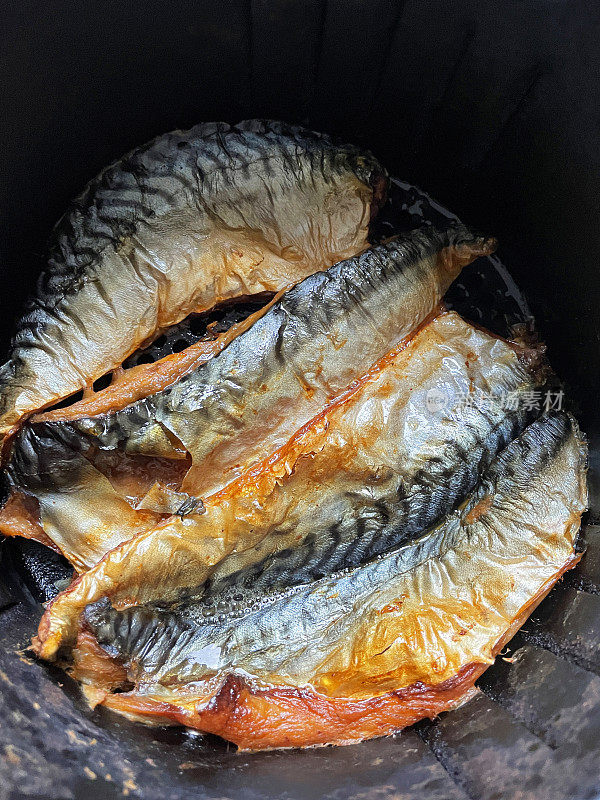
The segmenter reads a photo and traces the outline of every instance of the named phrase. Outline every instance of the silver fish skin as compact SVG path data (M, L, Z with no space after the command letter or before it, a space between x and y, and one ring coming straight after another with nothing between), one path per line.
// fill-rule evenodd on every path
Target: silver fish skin
M346 440L370 417L372 425L381 424L379 436L374 436L364 450L357 444L356 464L346 464L341 473L328 478L308 475L303 483L301 471L293 490L300 499L290 502L291 513L249 553L232 554L218 565L202 590L208 605L222 607L242 591L267 591L316 580L343 568L351 568L414 539L450 511L473 489L493 459L540 413L526 398L540 391L540 384L505 343L470 327L452 312L431 322L430 329L439 332L445 357L434 369L427 363L432 354L419 351L415 358L422 359L421 382L412 383L420 368L407 371L406 382L412 385L407 400L400 391L395 398L379 398L381 414L376 413L377 395L365 396L331 436ZM477 362L477 373L468 367L469 356ZM443 408L437 410L435 402L441 399Z
M313 274L292 289L247 331L239 336L216 357L161 392L112 413L62 422L49 422L24 433L24 440L41 434L74 441L78 436L97 447L155 456L180 457L172 445L173 437L191 454L192 464L181 490L200 497L219 489L243 471L244 467L284 444L292 433L309 420L320 408L419 326L440 301L452 281L465 264L492 251L496 243L457 223L444 230L423 228L370 249L323 272ZM28 474L55 474L58 465L44 462L44 448L36 447L40 461L24 465ZM28 489L24 470L20 475L13 470L16 484Z
M579 518L585 507L585 446L573 417L562 412L543 415L506 448L488 468L480 485L466 503L423 537L361 565L311 583L271 593L249 592L234 606L222 607L212 617L200 603L191 602L166 611L144 606L115 612L107 599L86 608L85 620L105 650L130 665L131 678L143 687L158 683L172 688L222 674L241 673L268 683L278 680L292 686L319 685L320 677L360 669L360 652L378 626L377 649L395 646L396 627L381 628L381 615L390 603L421 601L424 633L413 641L415 650L429 646L432 652L417 655L430 659L445 648L460 648L463 641L444 626L440 610L445 602L453 606L459 628L469 602L487 609L483 618L478 610L479 631L469 631L469 636L489 637L497 626L519 612L544 584L544 575L556 574L563 561L571 557ZM439 629L432 635L427 626L429 612ZM499 587L511 578L513 591L502 594ZM406 608L404 624L409 625L410 611Z
M256 585L267 579L270 586L288 582L287 557L299 574L317 575L343 558L362 560L365 552L381 552L387 543L402 542L404 525L411 532L424 529L424 522L448 511L489 459L487 449L497 449L526 420L526 401L534 380L512 345L474 328L451 311L435 318L410 341L388 355L348 394L318 414L281 449L205 501L205 513L194 518L171 517L144 533L126 539L50 603L40 624L38 653L51 659L59 646L73 642L79 618L85 606L104 597L128 605L181 600L204 587L227 588L233 574L245 572ZM474 393L482 392L489 404L468 404ZM263 575L253 577L253 565L263 562ZM304 563L295 562L295 549L303 549ZM48 514L54 514L57 503L51 496ZM517 401L516 406L503 402L504 394ZM430 407L432 389L436 402Z
M145 341L189 314L236 296L276 290L364 249L370 220L386 197L387 175L374 156L353 146L333 143L329 137L297 127L267 120L251 120L232 126L225 123L200 124L188 131L172 131L135 150L102 171L86 188L56 226L51 243L47 269L39 280L37 294L18 326L9 359L0 369L0 438L9 435L22 418L80 390L118 365Z
M531 371L519 348L473 327L452 312L440 314L394 353L388 353L362 387L357 387L349 397L321 412L308 425L305 443L299 445L300 461L292 441L284 449L286 466L275 470L292 473L279 479L280 489L256 487L247 502L248 488L234 489L233 506L208 507L207 516L196 523L203 528L260 533L261 541L219 565L209 583L231 584L233 591L237 582L308 580L344 565L348 566L419 533L442 516L472 488L488 462L539 412L526 398L539 389L540 370ZM12 465L29 491L38 498L44 530L81 572L113 547L149 526L146 517L137 514L78 448L83 440L67 429L52 428L48 423L22 429L20 445ZM239 575L223 575L225 567L231 572L239 561L246 567Z

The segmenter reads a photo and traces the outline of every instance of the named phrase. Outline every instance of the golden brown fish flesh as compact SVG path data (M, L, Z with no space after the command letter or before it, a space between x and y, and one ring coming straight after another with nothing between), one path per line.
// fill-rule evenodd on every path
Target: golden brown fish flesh
M188 370L160 390L108 413L90 414L88 402L32 418L16 438L8 471L14 492L11 504L27 499L37 505L40 534L51 539L80 572L93 565L109 550L160 521L160 517L182 508L197 509L205 497L224 487L256 462L268 456L366 370L418 327L439 303L450 284L467 263L492 251L495 241L479 236L460 224L441 229L427 228L406 234L302 280L235 337L215 357ZM22 535L24 525L14 525L14 517L0 511L0 531ZM112 387L103 392L113 397Z
M386 356L281 446L222 489L204 498L204 513L170 517L111 550L50 604L39 628L38 652L51 659L60 647L73 642L83 607L106 596L119 605L177 600L211 580L216 585L227 585L234 595L237 587L230 575L241 571L253 585L272 586L318 579L333 570L357 564L417 535L447 512L469 492L496 453L526 425L531 416L522 400L536 385L516 347L474 328L452 312L437 318ZM443 407L429 407L430 393L443 391ZM509 393L517 400L515 411L504 407L502 398ZM464 400L472 393L483 396L482 403L465 405Z
M115 610L107 599L86 608L85 624L109 656L99 664L113 664L113 672L91 668L86 674L89 698L130 717L156 723L175 723L217 734L247 749L347 743L389 733L453 707L472 696L475 681L562 574L579 560L574 543L587 499L585 484L586 448L573 417L562 412L542 416L506 447L487 469L478 488L459 509L420 538L355 567L307 584L267 591L250 587L233 598L214 598L216 612L204 597L179 603ZM111 694L119 680L134 690ZM80 640L80 651L86 648L85 633Z

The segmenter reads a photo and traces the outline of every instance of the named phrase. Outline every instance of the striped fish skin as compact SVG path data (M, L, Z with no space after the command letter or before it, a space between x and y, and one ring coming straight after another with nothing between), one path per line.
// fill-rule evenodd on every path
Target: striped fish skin
M327 136L277 122L253 120L234 126L214 122L161 136L102 171L73 203L54 231L47 270L41 277L36 296L18 327L9 361L0 368L0 438L10 434L21 418L74 393L115 367L147 339L195 311L206 309L227 298L277 289L364 249L370 219L382 202L388 185L385 171L371 154L350 145L335 145Z
M461 225L453 225L444 230L430 228L414 231L309 277L288 292L265 315L214 358L167 389L110 414L33 426L22 435L25 442L39 434L64 440L79 438L103 449L117 449L154 456L181 457L173 449L173 436L190 453L193 462L181 490L200 497L217 490L241 473L248 464L265 456L281 445L331 399L417 327L437 305L454 278L467 263L492 251L496 244ZM16 485L34 493L26 475L55 475L60 466L51 461L52 450L38 447L28 449L35 461L18 456L22 471L11 470Z
M116 413L66 422L30 422L17 436L8 470L13 486L38 498L43 528L79 571L96 563L105 552L148 526L148 515L135 516L115 489L84 455L91 443L104 449L180 459L167 435L176 436L192 454L192 466L180 488L194 496L204 495L226 484L248 465L282 445L332 397L422 322L440 299L464 264L491 250L495 244L460 225L441 230L423 229L369 250L301 282L216 357L163 392L137 402Z
M586 448L573 417L561 412L544 415L533 423L492 462L477 489L462 507L419 539L359 566L311 583L254 598L235 612L225 609L218 616L206 617L194 602L165 612L146 607L115 611L107 600L86 608L85 621L105 649L130 665L130 676L145 694L167 687L165 699L173 703L179 687L189 686L192 693L196 682L236 673L254 678L261 685L307 687L331 697L368 698L421 681L426 687L449 679L471 663L492 663L496 646L511 629L511 620L522 619L564 570L578 559L574 551L577 529L587 501L585 483ZM178 699L188 703L185 693Z
M363 393L353 409L349 408L337 419L332 415L329 442L313 460L313 469L293 485L294 496L306 499L290 501L291 510L280 525L274 527L252 551L249 566L242 567L249 554L232 555L217 567L203 589L204 604L214 606L231 605L238 596L314 581L340 569L354 567L418 536L456 506L474 487L495 456L540 413L525 400L540 387L509 345L471 327L451 312L430 323L427 339L429 348L416 347L409 363L387 373L388 386ZM352 463L345 462L341 471L327 477L327 463L336 464L354 435ZM428 408L428 401L442 393L443 411ZM468 364L476 359L476 373ZM440 361L433 366L436 350ZM510 408L502 404L510 396ZM367 430L368 444L362 439Z
M424 530L428 524L447 512L467 492L498 449L528 422L525 402L518 402L513 412L500 401L505 392L523 400L536 384L512 346L469 325L453 312L437 317L404 346L388 356L350 394L323 411L282 448L219 493L205 499L206 513L196 518L173 518L126 542L99 562L50 605L40 626L38 652L50 659L62 642L72 640L77 619L85 605L104 596L126 604L179 600L187 591L206 585L211 590L237 594L237 572L257 587L262 579L275 586L288 582L291 570L310 579L339 566L355 563ZM469 407L463 402L469 391L491 393L490 402ZM428 409L430 391L441 392L445 405ZM255 575L253 566L261 563L261 576Z

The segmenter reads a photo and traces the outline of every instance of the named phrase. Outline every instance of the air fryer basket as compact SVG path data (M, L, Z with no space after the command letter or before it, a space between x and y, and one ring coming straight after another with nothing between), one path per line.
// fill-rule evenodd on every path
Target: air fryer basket
M109 2L77 4L62 0L46 5L26 0L2 9L0 86L4 127L0 157L3 222L1 230L0 346L7 349L12 324L42 265L45 239L67 202L102 166L153 135L202 120L265 116L301 122L371 147L395 176L422 187L467 222L499 236L501 257L528 300L557 372L566 382L591 445L590 482L593 506L583 530L588 550L579 567L561 582L479 682L480 696L459 710L391 737L342 748L243 755L218 740L133 724L102 710L90 712L75 685L60 671L37 663L23 651L40 618L39 590L60 576L60 565L28 544L0 544L0 798L93 798L297 800L362 798L416 800L577 800L600 797L600 530L598 513L600 284L597 276L600 239L600 4L581 0L233 0Z

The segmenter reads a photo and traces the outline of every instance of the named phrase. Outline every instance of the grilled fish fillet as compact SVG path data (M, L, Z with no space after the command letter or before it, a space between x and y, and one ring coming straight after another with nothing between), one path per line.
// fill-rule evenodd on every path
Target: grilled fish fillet
M65 409L63 420L57 412L34 418L17 437L8 471L14 490L37 499L42 534L50 538L80 571L96 563L110 549L158 521L156 514L173 510L169 493L160 488L160 497L168 500L166 507L157 502L157 492L145 477L153 473L138 460L128 469L125 458L120 471L139 476L139 486L122 490L90 461L90 449L145 456L156 466L156 459L171 459L172 467L167 489L201 499L224 487L255 462L268 456L363 372L417 328L432 311L464 265L494 249L495 241L478 236L460 224L441 230L427 228L399 237L305 279L287 293L218 355L160 392L111 413L78 417L76 406ZM0 513L0 530L21 532L4 513ZM191 465L181 461L189 453Z
M35 539L66 555L80 575L47 606L32 645L39 657L60 662L81 682L88 700L149 724L178 724L217 734L248 750L349 743L392 732L463 703L476 692L474 683L563 573L578 562L577 534L586 504L586 443L570 413L543 413L530 400L550 376L541 349L500 339L443 310L441 299L464 265L493 251L496 243L453 221L446 229L422 228L366 250L370 221L386 200L387 173L372 155L302 128L255 119L233 126L217 122L161 136L104 170L77 199L55 229L47 270L17 331L8 361L0 367L0 460L7 468L10 495L0 513L0 532ZM124 360L185 318L244 297L251 298L256 312L217 336L213 329L184 351L126 370ZM49 409L81 389L82 400ZM113 381L103 392L92 389L102 375Z
M328 137L283 123L253 120L234 126L214 122L161 136L102 171L75 201L55 229L47 272L41 277L37 295L19 325L9 360L0 368L0 439L8 436L25 416L74 393L115 367L147 340L194 311L205 310L230 297L277 290L359 251L365 247L370 218L384 200L387 183L385 171L371 155L349 145L334 145Z
M565 570L576 564L575 539L586 503L585 476L586 449L574 419L565 413L545 415L531 425L494 460L474 494L455 512L421 538L352 569L341 571L315 582L273 592L247 591L236 604L221 604L217 615L205 612L204 601L180 604L172 608L133 608L116 612L107 600L86 608L85 622L105 650L124 664L135 689L127 694L105 695L108 707L152 721L173 721L223 736L248 749L351 742L386 733L457 704L472 692L474 681Z
M205 498L205 514L173 517L115 548L53 601L41 621L36 648L43 657L52 658L61 644L73 642L79 616L85 605L108 595L118 605L176 600L207 582L235 595L240 570L245 570L240 580L271 587L299 579L312 580L344 565L357 564L417 535L456 504L473 485L493 457L531 418L523 400L536 384L514 346L472 327L454 313L445 313L386 356L282 446L218 492ZM515 411L502 402L506 395L512 395ZM482 402L467 403L467 399L482 395ZM432 392L438 402L430 406Z

